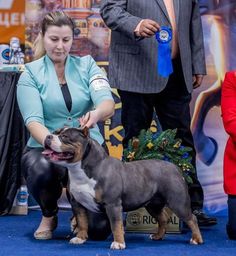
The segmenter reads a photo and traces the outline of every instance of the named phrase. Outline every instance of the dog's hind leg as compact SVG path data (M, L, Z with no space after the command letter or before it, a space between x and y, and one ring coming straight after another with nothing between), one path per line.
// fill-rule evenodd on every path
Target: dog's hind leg
M190 241L191 244L195 244L195 245L204 243L203 242L203 241L200 230L199 229L196 217L193 215L191 210L190 203L190 199L188 194L186 193L185 193L180 196L181 200L176 205L176 201L173 201L169 200L169 205L171 210L182 220L186 223L191 230L192 232L192 237Z
M163 208L158 212L152 209L160 209L160 207L154 207L150 205L148 205L147 204L146 209L152 217L154 217L158 223L158 225L157 229L155 233L150 235L150 238L153 240L163 240L165 235L166 230L166 226L167 226L170 215L166 208L165 207Z
M169 176L169 183L167 188L162 192L165 196L168 207L182 220L188 225L192 232L192 237L190 241L191 244L199 244L203 243L203 241L195 216L192 214L190 197L189 195L187 186L183 179L183 177L179 176L175 176L171 179Z
M110 222L111 228L113 235L114 240L111 245L110 248L113 249L125 249L126 247L124 239L124 230L122 214L122 206L120 205L108 204L110 205L105 206L108 217Z
M186 221L185 221L189 228L191 229L192 233L192 237L190 241L190 243L195 245L200 244L204 243L203 242L203 241L200 230L199 229L197 221L196 216L192 214L192 216L190 220Z
M88 221L86 209L82 207L79 207L79 209L75 216L78 226L78 231L76 235L76 237L72 238L70 241L71 244L83 244L88 238Z

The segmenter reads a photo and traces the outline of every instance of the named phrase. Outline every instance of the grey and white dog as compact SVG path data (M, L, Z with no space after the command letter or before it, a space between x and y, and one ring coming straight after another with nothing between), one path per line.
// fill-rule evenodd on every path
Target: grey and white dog
M196 219L191 210L187 186L177 166L171 163L160 160L142 160L125 163L108 155L100 144L88 136L88 128L64 128L54 135L49 135L46 139L46 145L49 149L45 153L50 160L68 168L70 184L70 191L75 199L80 203L80 209L78 213L79 232L72 242L80 244L85 242L87 238L88 227L88 223L86 215L86 209L97 212L106 210L105 211L109 219L114 239L111 245L111 249L123 249L126 247L124 237L124 230L122 216L122 211L129 211L144 207L158 222L157 232L151 235L151 239L156 240L160 240L164 238L169 215L164 206L169 207L174 213L188 225L192 232L190 244L201 244L203 241Z

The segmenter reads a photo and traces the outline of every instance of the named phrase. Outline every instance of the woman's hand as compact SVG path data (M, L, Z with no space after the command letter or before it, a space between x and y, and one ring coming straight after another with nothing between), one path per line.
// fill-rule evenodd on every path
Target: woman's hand
M103 121L107 119L113 115L114 114L114 110L115 104L113 100L105 100L97 106L96 109L88 112L86 114L79 118L79 121L82 128L86 126L86 127L90 128L95 126L96 125L98 121Z
M86 127L90 128L95 126L99 120L100 118L100 114L99 116L98 110L93 110L88 112L80 118L79 119L80 124L82 128L86 126Z

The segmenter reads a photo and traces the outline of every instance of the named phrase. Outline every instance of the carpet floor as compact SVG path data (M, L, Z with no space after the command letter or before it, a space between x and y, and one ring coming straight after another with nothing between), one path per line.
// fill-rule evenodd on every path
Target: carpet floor
M111 237L104 241L88 241L82 245L72 245L68 243L71 237L69 221L71 215L71 211L59 211L59 222L57 230L54 232L54 236L52 240L44 241L35 240L33 237L34 230L36 229L41 217L41 211L30 210L28 215L24 216L6 216L0 217L0 256L76 256L134 256L158 256L163 255L174 256L201 256L236 255L236 241L232 241L228 239L225 230L225 225L227 220L227 216L217 216L218 220L218 224L214 226L201 229L204 240L204 245L195 246L189 244L191 234L188 230L181 234L167 234L163 241L151 241L148 234L136 233L126 233L125 237L127 249L118 251L110 250L109 248L113 238Z

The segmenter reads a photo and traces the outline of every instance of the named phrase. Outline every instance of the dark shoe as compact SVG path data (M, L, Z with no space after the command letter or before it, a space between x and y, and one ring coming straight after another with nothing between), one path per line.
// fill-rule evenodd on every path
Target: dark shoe
M199 226L209 226L216 225L217 223L217 219L214 217L210 217L208 216L200 210L194 210L193 213L196 216L198 223Z
M229 239L232 240L236 240L236 232L234 231L233 230L227 223L226 228L227 234Z

